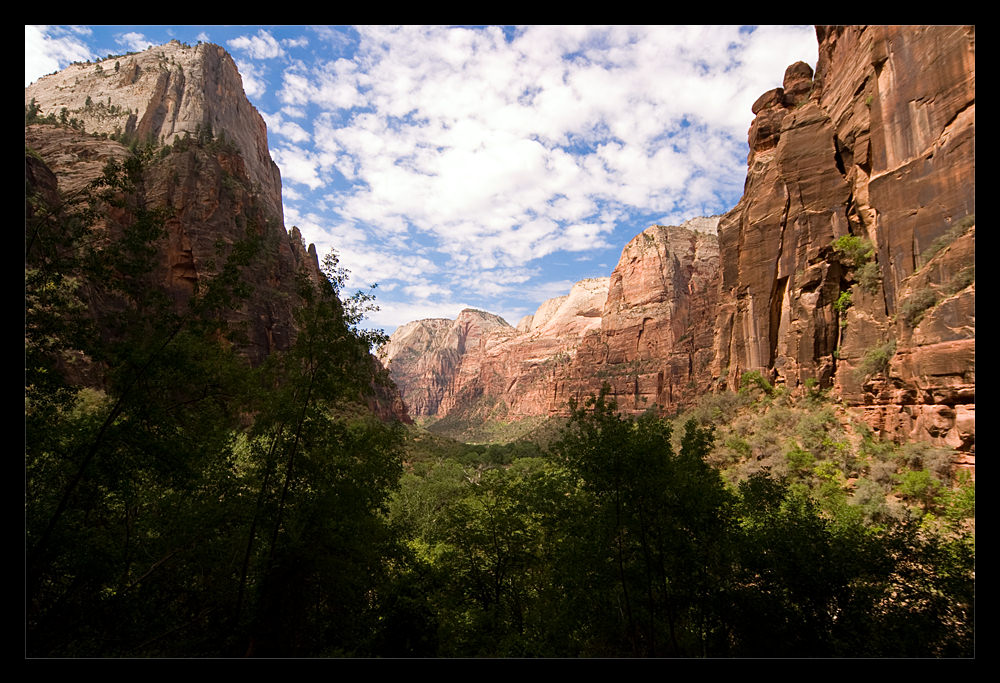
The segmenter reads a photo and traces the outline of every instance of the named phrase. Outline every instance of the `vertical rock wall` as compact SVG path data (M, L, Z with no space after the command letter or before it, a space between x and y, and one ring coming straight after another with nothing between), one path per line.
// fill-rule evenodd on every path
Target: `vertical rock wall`
M297 279L302 272L315 279L320 276L315 248L306 248L296 227L286 232L282 220L280 172L269 156L265 121L246 98L234 60L218 45L185 46L175 41L145 51L85 64L79 63L40 79L25 89L25 106L33 102L41 117L66 111L66 118L80 121L83 131L62 125L34 124L25 127L25 143L58 178L59 191L65 195L79 191L101 175L108 160L122 161L130 154L124 141L172 143L187 136L224 144L179 144L170 149L161 146L147 162L139 194L148 208L164 211L166 234L156 275L180 307L202 283L216 275L233 245L252 234L261 241L263 255L244 273L253 290L242 306L228 314L229 320L246 331L245 355L255 364L275 350L288 348L295 337L294 309L298 303Z
M974 452L975 34L970 27L819 27L819 58L815 75L801 62L787 69L783 87L764 94L753 107L746 191L738 205L719 222L722 278L713 371L734 389L744 371L760 371L793 389L812 377L835 391L872 425L902 439L925 439ZM834 240L848 235L872 243L879 277L860 280L858 264L847 263L833 248ZM918 299L928 310L916 321L911 313Z
M190 46L172 41L142 52L119 56L92 63L76 63L59 72L41 78L25 89L25 104L33 100L44 114L58 114L65 108L69 116L82 122L87 133L131 136L140 141L151 140L167 144L187 134L193 136L210 125L213 134L231 142L243 157L248 177L258 187L267 210L282 223L281 182L279 169L270 157L265 122L244 94L241 76L231 56L220 46L206 43Z

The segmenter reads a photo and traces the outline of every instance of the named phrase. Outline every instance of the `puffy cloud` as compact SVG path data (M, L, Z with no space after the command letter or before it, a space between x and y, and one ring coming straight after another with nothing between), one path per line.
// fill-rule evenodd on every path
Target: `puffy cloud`
M25 87L40 77L56 71L75 61L87 61L94 56L88 46L76 35L72 35L72 29L44 26L35 26L25 25Z
M283 181L290 181L303 184L314 190L321 187L324 183L319 174L319 165L316 159L316 155L305 149L292 145L271 148L271 154L280 169Z
M377 220L379 211L408 217L419 230L457 239L474 250L469 260L485 265L501 260L533 259L551 252L551 243L572 244L569 222L587 218L584 214L565 215L567 206L595 208L598 201L611 201L633 208L662 211L703 204L723 190L738 191L739 174L718 172L743 153L738 142L750 120L749 100L742 115L732 117L727 94L740 86L738 64L739 44L756 38L733 27L702 27L675 32L667 28L529 28L509 43L495 30L375 27L362 29L359 61L368 64L366 79L347 68L339 69L340 80L349 82L352 97L363 97L368 111L334 125L331 118L322 134L339 171L364 183L344 204L346 214L359 220ZM288 102L334 103L318 96L325 72L286 74L284 96ZM547 241L529 238L524 228L536 216L556 221ZM708 134L711 146L692 146L691 141ZM706 188L706 175L720 178L718 187ZM684 199L687 186L699 189L692 201Z
M308 45L308 39L303 36L296 38L287 38L280 41L282 46L289 49L300 48L304 47Z
M281 56L285 53L279 42L267 31L260 29L256 36L241 36L226 42L232 49L246 52L252 59L269 59Z
M261 112L270 134L280 135L295 144L299 144L309 141L311 138L310 134L300 125L293 121L286 121L281 112L271 115Z
M245 93L250 97L257 97L265 93L267 89L266 74L259 68L251 62L247 62L239 59L236 63L241 76Z
M673 222L730 208L742 191L751 103L764 91L780 85L785 66L801 58L815 63L817 42L811 27L665 26L533 26L514 29L374 26L253 29L212 27L236 56L247 94L264 108L272 155L282 172L286 222L297 225L322 252L335 247L356 283L384 282L387 299L414 298L422 307L407 314L450 306L448 317L465 305L510 312L532 312L541 299L565 293L585 257L593 275L601 263L613 266L622 244L652 221ZM92 55L75 29L26 26L26 81ZM124 28L117 39L132 50L149 44L142 34Z
M154 42L146 38L143 34L136 32L128 32L116 36L116 42L131 52L138 52L143 51L154 45Z

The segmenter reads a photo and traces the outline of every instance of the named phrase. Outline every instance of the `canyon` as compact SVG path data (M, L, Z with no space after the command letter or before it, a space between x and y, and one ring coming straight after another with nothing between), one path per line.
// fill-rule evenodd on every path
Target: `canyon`
M692 219L679 226L648 226L628 243L610 276L585 280L514 325L484 311L464 310L454 319L421 320L401 326L379 353L397 388L374 402L386 417L507 423L566 414L571 400L583 400L607 384L623 411L674 414L709 392L738 389L745 373L756 373L795 394L815 385L828 390L848 416L897 441L926 441L956 449L966 465L975 463L975 35L972 27L817 27L818 65L792 64L784 73L783 86L762 94L753 105L744 195L725 215ZM265 121L247 99L234 61L219 45L172 42L143 52L72 65L25 88L25 110L63 119L63 125L26 119L26 180L31 194L48 197L52 207L98 178L108 161L124 161L137 143L158 147L141 189L142 202L168 215L155 277L179 308L219 273L222 261L251 234L268 256L245 269L252 293L228 318L247 331L241 351L253 365L290 346L296 335L297 278L321 278L318 255L283 218L280 174L268 151Z
M611 277L579 282L568 295L542 303L537 312L514 326L485 311L465 310L454 320L423 320L400 327L380 353L412 416L420 418L458 417L465 422L502 421L566 414L570 399L581 400L608 384L621 410L637 413L652 409L668 415L693 404L708 391L737 390L745 373L756 373L795 394L815 385L829 390L849 417L898 442L925 441L958 450L962 464L975 465L975 33L972 27L817 27L819 50L816 70L801 62L787 68L782 87L766 92L754 103L744 195L724 216L693 219L680 226L650 226L628 243Z

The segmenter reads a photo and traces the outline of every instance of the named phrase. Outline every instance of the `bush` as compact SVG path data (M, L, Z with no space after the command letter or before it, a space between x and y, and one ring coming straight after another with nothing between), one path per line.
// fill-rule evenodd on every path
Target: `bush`
M925 312L936 304L938 300L938 295L932 288L923 288L915 292L901 303L898 314L900 319L904 321L911 328L916 326L922 318Z
M938 253L953 242L975 224L975 214L970 214L956 222L944 233L934 240L931 244L921 255L921 265L925 264L933 258Z
M944 289L945 294L949 296L953 295L959 292L975 282L975 265L961 269L958 273L957 272L947 284Z
M745 394L753 387L757 387L766 395L770 396L773 392L773 388L769 381L758 371L745 372L741 377L740 386L740 393Z
M875 247L869 240L853 235L845 235L834 241L832 246L837 257L841 264L855 272L855 279L865 290L873 294L877 294L880 287L882 276L880 266L873 260L875 253ZM845 308L837 311L843 311L851 304L848 297Z
M905 498L919 502L926 511L933 503L942 486L929 470L912 470L896 476L899 486L899 492Z
M874 255L874 247L870 241L864 238L853 235L844 235L833 242L833 248L841 263L846 266L854 268L858 268L868 263Z
M889 342L870 348L865 354L860 365L856 371L858 378L863 380L873 375L880 374L885 374L889 369L891 359L895 355L896 345L895 340L890 340Z
M950 479L954 454L951 449L938 447L926 442L914 442L903 445L897 456L903 467L911 469L920 469L929 470L941 483L947 483Z
M842 291L833 306L834 308L839 314L845 314L852 304L852 296L850 291Z
M875 262L864 263L857 271L856 276L859 285L865 290L872 294L877 294L881 286L882 276L880 266Z
M804 475L811 472L816 462L815 456L808 451L804 450L796 444L792 449L785 454L788 464L790 470L797 474Z

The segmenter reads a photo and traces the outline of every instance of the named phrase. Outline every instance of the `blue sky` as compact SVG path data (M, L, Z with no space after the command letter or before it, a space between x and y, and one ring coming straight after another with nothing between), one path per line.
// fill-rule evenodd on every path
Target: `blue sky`
M548 298L566 294L576 280L610 275L626 242L651 224L677 224L689 218L724 213L737 203L743 188L752 102L766 90L780 86L785 67L800 59L815 67L817 48L813 27L665 26L387 27L247 26L25 26L25 84L71 63L139 50L175 39L188 43L210 42L225 46L238 65L247 95L267 122L271 154L281 169L286 228L296 224L321 255L334 248L351 274L350 286L363 289L376 282L378 310L369 323L390 333L401 323L428 317L455 317L464 306L496 312L513 324Z

